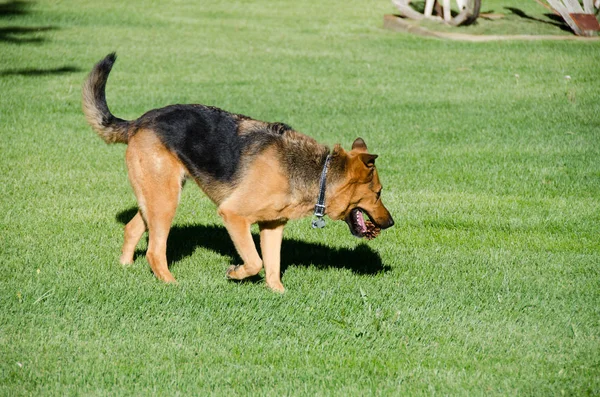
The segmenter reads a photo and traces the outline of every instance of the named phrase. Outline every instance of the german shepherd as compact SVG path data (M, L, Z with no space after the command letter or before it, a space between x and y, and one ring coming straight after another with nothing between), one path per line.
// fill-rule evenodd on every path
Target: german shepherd
M257 274L264 266L267 285L274 291L283 292L280 270L280 251L284 226L289 220L311 215L320 192L320 175L325 174L326 215L333 220L345 220L354 236L363 237L368 232L363 213L381 230L390 227L395 223L380 197L382 188L374 162L377 155L369 154L365 143L360 137L355 140L350 151L346 151L338 144L332 150L283 123L268 123L205 105L173 105L149 111L136 120L128 121L115 117L108 108L105 96L106 83L117 56L113 52L96 64L83 84L83 111L90 125L106 143L127 143L126 162L129 178L139 205L139 211L125 227L124 240L120 262L131 265L136 245L145 231L149 231L147 259L156 277L166 282L176 282L167 265L166 243L185 179L192 178L215 204L243 264L229 267L226 274L229 279L240 280ZM262 260L253 242L250 226L259 223Z

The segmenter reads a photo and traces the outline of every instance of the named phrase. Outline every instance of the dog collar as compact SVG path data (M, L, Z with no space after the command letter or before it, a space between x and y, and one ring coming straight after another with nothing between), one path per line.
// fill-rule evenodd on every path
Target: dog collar
M314 216L312 223L312 228L323 228L325 225L325 221L323 218L325 214L325 199L326 183L326 179L328 168L329 163L331 159L331 154L328 154L324 165L321 173L319 194L317 204L315 205Z

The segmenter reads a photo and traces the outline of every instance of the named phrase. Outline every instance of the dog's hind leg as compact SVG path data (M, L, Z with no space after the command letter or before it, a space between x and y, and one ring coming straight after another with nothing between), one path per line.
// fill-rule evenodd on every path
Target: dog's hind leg
M151 205L147 208L148 213L147 217L148 221L149 237L148 249L146 256L149 263L156 277L165 282L175 282L175 279L168 268L166 253L167 240L172 221L174 217L176 206L169 202L163 202L155 206Z
M143 234L147 229L141 213L139 210L125 227L124 236L124 243L122 249L122 254L120 258L120 263L124 265L132 264L135 249L139 241Z
M219 208L219 214L222 218L225 226L233 242L238 253L243 261L243 265L231 265L227 271L228 279L241 280L259 273L262 268L262 261L256 249L251 233L250 228L251 224L246 217L240 216L225 208Z
M284 222L265 222L259 223L260 231L260 242L266 276L266 284L274 291L284 293L284 288L281 282L280 259L281 255L280 255L283 232L285 224Z
M185 169L176 156L166 149L152 131L143 130L138 132L130 139L126 155L129 177L137 198L141 214L149 233L149 241L146 257L156 277L166 282L176 282L168 268L166 254L167 239L179 200ZM124 252L128 249L141 229L140 218L134 218L130 238L126 237Z

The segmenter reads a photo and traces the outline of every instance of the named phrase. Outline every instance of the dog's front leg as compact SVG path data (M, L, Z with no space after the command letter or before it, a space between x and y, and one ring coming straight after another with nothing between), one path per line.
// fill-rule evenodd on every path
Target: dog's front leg
M262 268L262 261L256 249L250 230L251 223L246 218L226 209L219 209L219 214L222 218L225 226L233 242L238 253L243 261L243 265L233 265L228 268L227 273L228 278L236 280L241 280L257 274Z
M260 242L266 276L266 283L273 291L282 293L284 292L284 288L281 282L280 263L280 253L283 233L285 222L275 221L271 222L267 222L259 223L260 231Z

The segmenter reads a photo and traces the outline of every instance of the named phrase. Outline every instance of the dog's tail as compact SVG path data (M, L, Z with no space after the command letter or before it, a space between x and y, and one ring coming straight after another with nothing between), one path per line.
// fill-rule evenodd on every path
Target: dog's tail
M123 120L114 116L110 111L107 104L105 94L106 83L110 72L116 60L116 53L111 53L95 65L83 85L82 100L83 111L88 122L101 138L107 143L127 143L128 141L131 122Z

